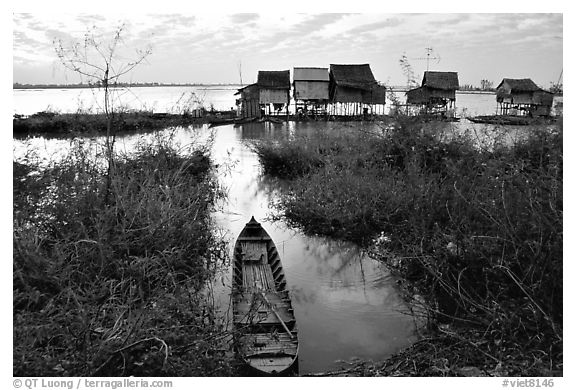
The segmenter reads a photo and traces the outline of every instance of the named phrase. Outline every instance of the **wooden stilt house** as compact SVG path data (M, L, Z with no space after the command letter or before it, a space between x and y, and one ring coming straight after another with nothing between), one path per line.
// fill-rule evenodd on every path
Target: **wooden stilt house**
M291 88L290 83L290 73L289 69L284 71L259 71L257 84L259 89L259 102L263 110L265 115L280 115L284 109L287 117L289 113L290 93Z
M329 99L329 72L327 68L301 67L295 68L293 78L293 89L296 111L296 115L301 118L307 118L311 117L316 118L327 113L327 106Z
M430 114L434 115L438 114L451 117L453 116L456 105L456 92L459 88L458 72L425 71L421 86L406 92L406 101L408 105L414 106L419 114Z
M497 92L496 97L498 105L498 114L502 115L535 116L550 116L553 100L553 94L540 88L530 78L522 79L514 79L504 78L497 88Z
M239 89L235 94L240 96L236 101L238 108L240 118L257 118L261 117L261 111L259 97L259 91L258 84L254 83Z
M370 68L369 64L348 65L334 64L330 64L330 75L329 93L331 105L331 114L336 115L351 116L384 113L386 89L377 83Z

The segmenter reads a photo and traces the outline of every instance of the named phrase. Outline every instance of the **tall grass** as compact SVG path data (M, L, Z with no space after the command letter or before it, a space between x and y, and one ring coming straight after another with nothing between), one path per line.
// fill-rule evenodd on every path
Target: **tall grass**
M214 319L213 311L203 292L207 280L226 257L225 244L214 235L209 214L215 199L221 195L212 174L207 145L178 150L169 140L161 139L151 144L142 143L133 155L117 156L112 176L111 199L104 203L102 188L105 184L102 166L85 145L75 145L68 157L47 167L39 166L33 158L14 163L14 320L14 376L128 376L193 376L233 374L232 361L217 342L224 337Z
M402 277L408 296L412 297L414 310L429 319L429 343L420 343L409 353L398 358L406 361L405 375L465 375L461 368L476 367L472 372L487 375L554 375L562 372L562 271L562 124L553 129L531 128L527 136L512 145L496 144L490 149L479 149L468 135L445 137L427 130L418 121L402 120L376 134L360 132L335 135L313 147L314 141L290 140L285 150L300 149L290 155L305 155L300 161L319 159L317 166L290 181L289 189L279 199L277 216L309 232L351 240L364 246ZM284 146L257 145L264 167L267 154Z

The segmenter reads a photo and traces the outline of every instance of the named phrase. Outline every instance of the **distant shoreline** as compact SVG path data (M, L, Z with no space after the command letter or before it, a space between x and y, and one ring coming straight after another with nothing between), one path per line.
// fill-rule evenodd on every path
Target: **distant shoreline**
M205 83L201 84L193 83L168 84L154 83L141 83L131 84L123 83L112 86L116 88L129 88L152 87L236 87L242 87L242 84L231 84L223 83L217 84ZM82 89L99 88L99 85L77 84L66 84L62 85L54 84L25 84L13 83L13 90L28 90L51 89ZM457 93L472 94L494 94L495 91L462 90L458 90ZM390 92L405 92L408 90L406 87L392 86L386 88Z
M148 87L238 87L242 84L213 84L205 83L201 84L193 83L168 84L154 83L136 83L134 84L123 83L110 86L114 88L125 88ZM18 89L82 89L99 88L99 85L79 84L66 84L62 85L56 84L25 84L13 83L13 90Z

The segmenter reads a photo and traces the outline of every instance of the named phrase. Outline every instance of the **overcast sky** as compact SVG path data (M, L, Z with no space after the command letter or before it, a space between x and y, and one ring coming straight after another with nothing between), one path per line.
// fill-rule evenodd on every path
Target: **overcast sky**
M241 72L243 84L255 82L258 70L283 70L301 66L328 67L330 63L341 64L369 63L376 79L389 85L402 85L407 83L398 59L405 53L416 75L421 77L426 69L426 48L433 48L430 70L458 71L460 83L479 85L482 78L498 83L504 78L531 78L539 85L547 87L560 76L563 66L563 14L476 13L392 14L381 13L289 13L295 10L286 3L269 2L262 9L269 13L231 13L223 9L219 12L182 13L120 14L34 12L13 14L13 81L21 83L78 83L79 77L61 66L54 51L54 40L61 40L65 46L82 39L88 28L95 26L97 31L105 33L124 23L122 60L136 57L135 50L151 47L152 55L124 81L173 83L188 82L219 83L239 83Z

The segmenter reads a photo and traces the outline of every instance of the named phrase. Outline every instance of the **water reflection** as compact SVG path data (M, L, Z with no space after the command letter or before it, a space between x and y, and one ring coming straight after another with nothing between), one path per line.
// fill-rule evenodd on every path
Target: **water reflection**
M296 229L289 228L282 222L270 220L270 203L283 183L262 175L258 159L250 147L252 141L263 139L277 140L296 135L308 135L325 129L325 124L299 124L251 123L239 127L223 126L218 128L214 146L214 155L218 162L231 168L219 177L230 193L214 216L219 226L226 230L231 249L237 235L252 215L261 222L275 242L281 257L292 296L299 329L301 373L339 368L339 360L348 361L355 357L370 359L383 359L414 341L412 318L404 313L407 309L395 290L395 281L384 266L370 258L355 246L318 237L307 236ZM227 269L222 276L227 282L215 289L216 301L220 303L223 317L227 317L230 289L231 270ZM337 123L328 125L335 129L347 128Z

